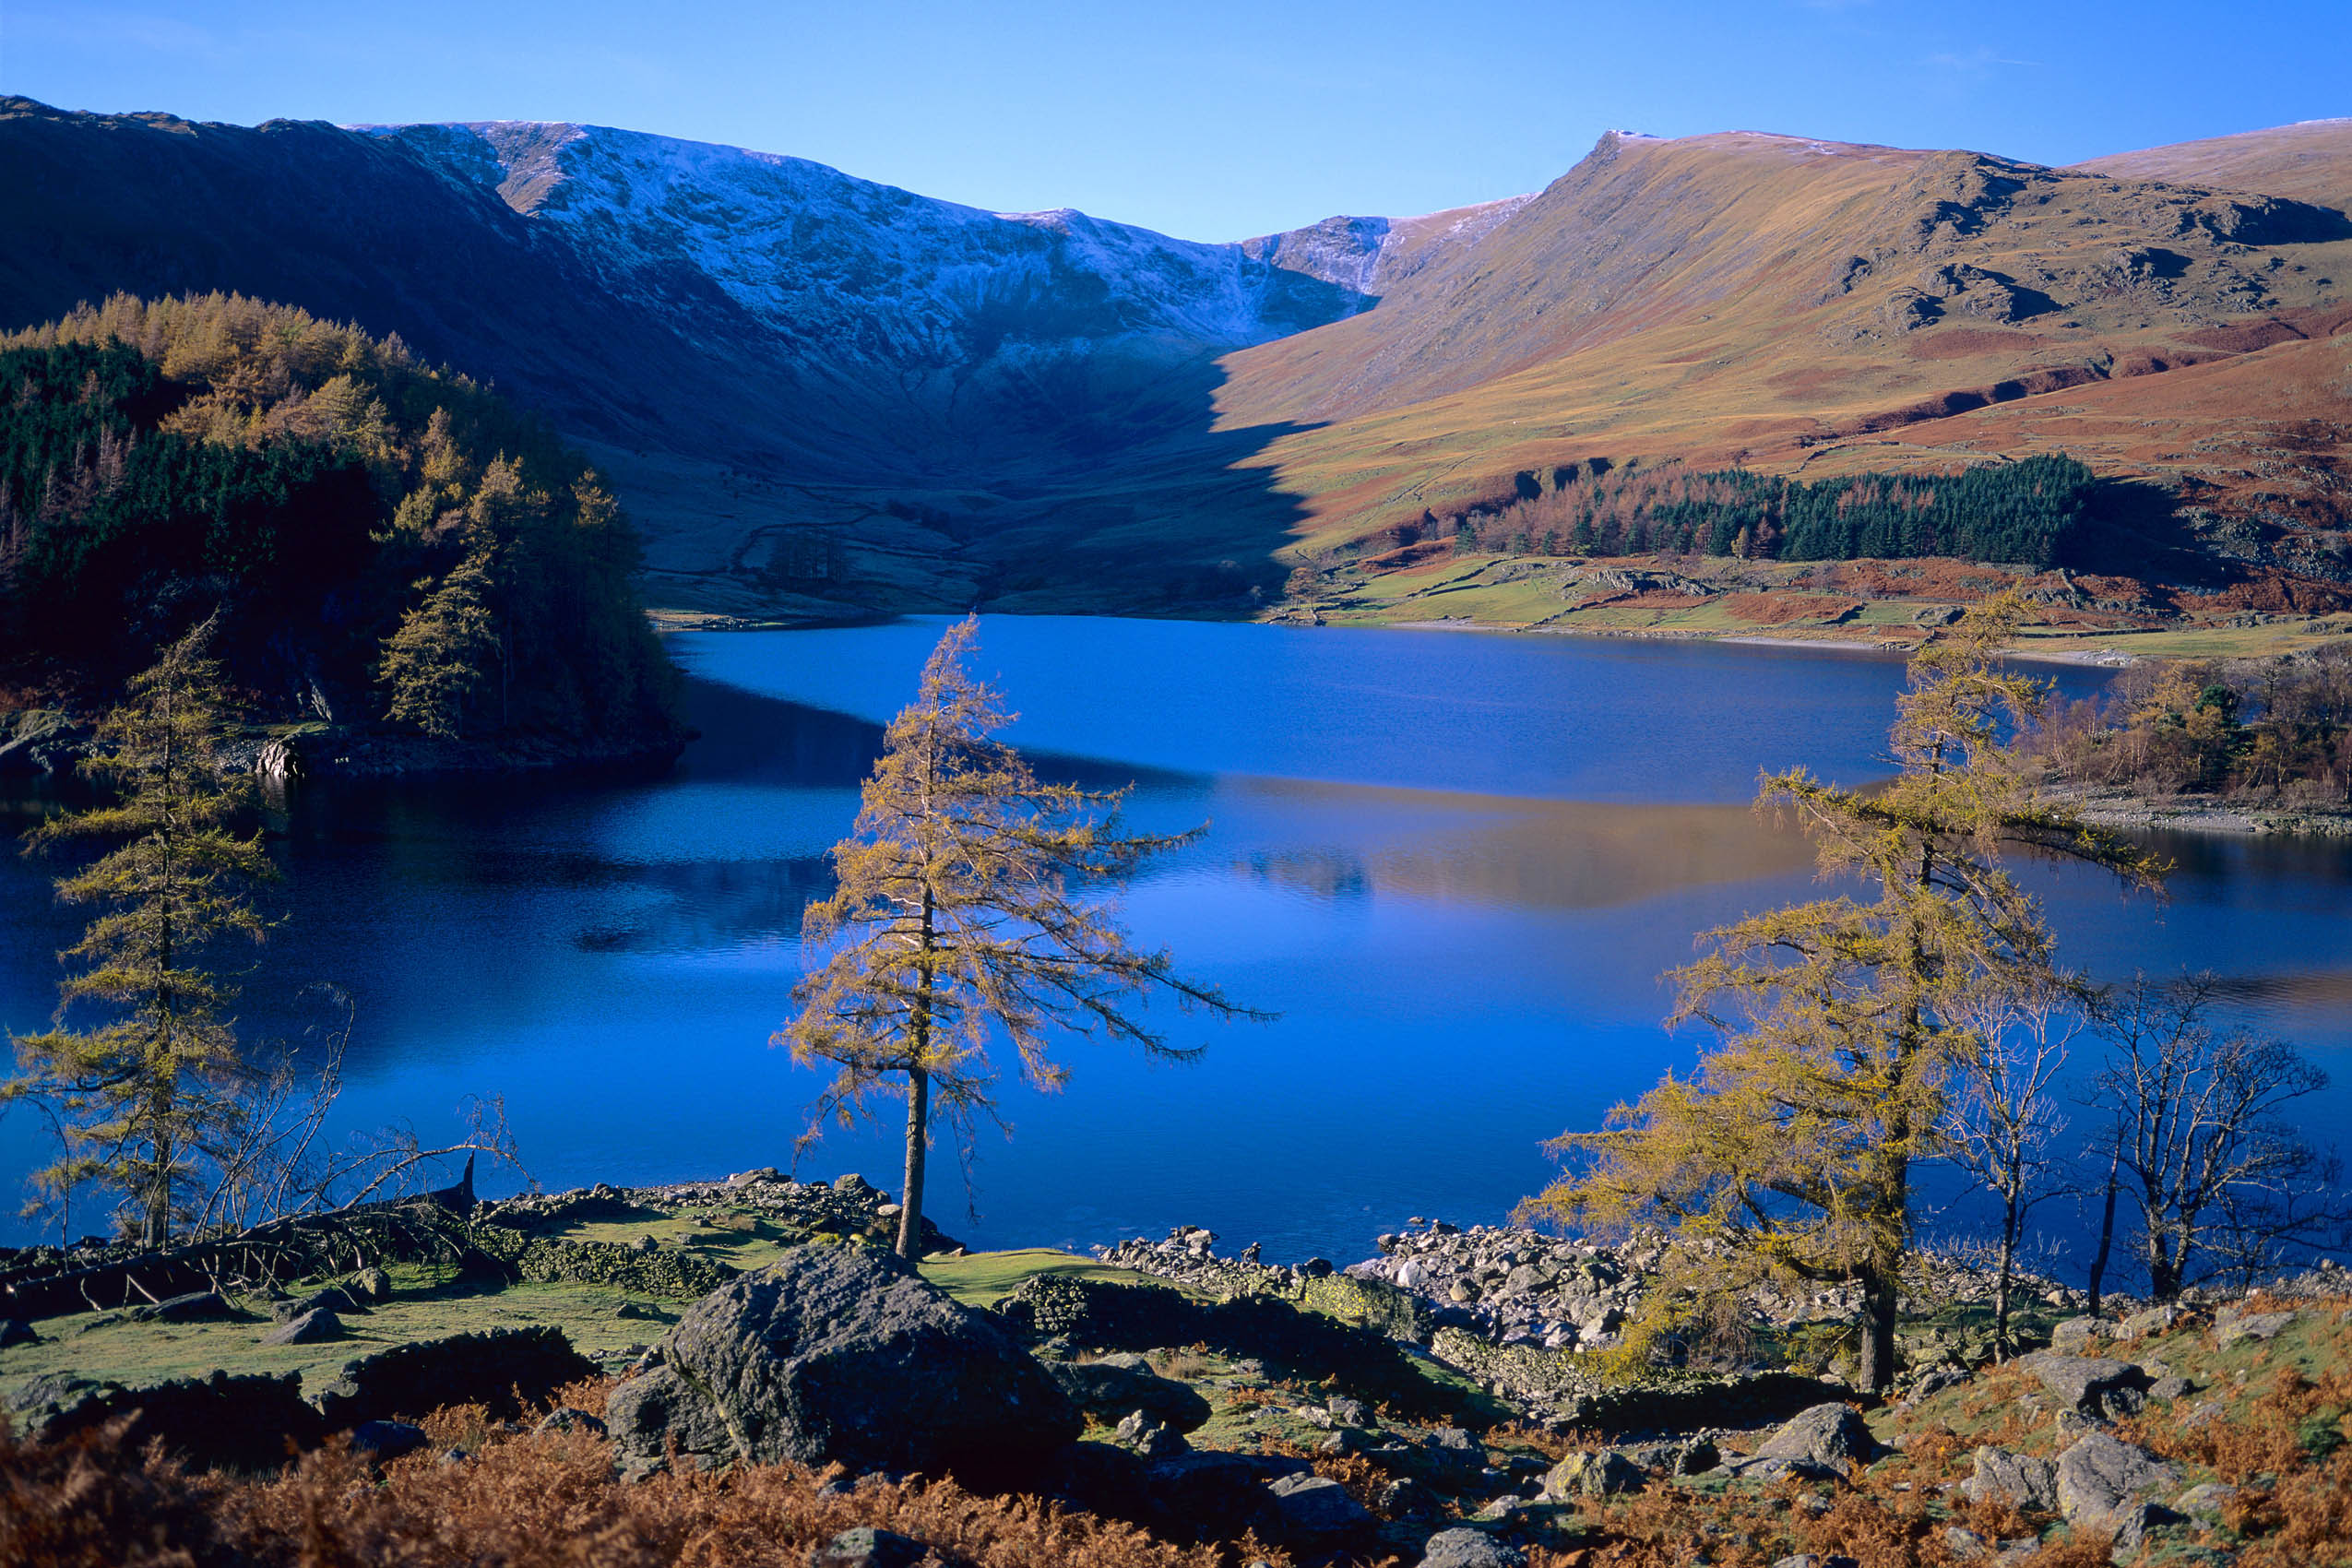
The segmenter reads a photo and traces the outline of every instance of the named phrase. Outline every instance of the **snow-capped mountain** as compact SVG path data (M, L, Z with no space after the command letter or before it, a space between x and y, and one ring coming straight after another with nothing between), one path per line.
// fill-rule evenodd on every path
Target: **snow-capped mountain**
M1247 346L1340 318L1368 305L1387 222L1341 218L1317 227L1313 248L1274 239L1234 245L1189 242L1075 212L992 213L860 179L807 160L596 126L521 122L358 128L409 147L457 181L491 187L536 229L558 236L612 290L691 321L695 298L679 293L681 277L707 279L800 358L825 362L849 356L908 366L968 367L1000 351L1054 351L1143 340L1190 354Z

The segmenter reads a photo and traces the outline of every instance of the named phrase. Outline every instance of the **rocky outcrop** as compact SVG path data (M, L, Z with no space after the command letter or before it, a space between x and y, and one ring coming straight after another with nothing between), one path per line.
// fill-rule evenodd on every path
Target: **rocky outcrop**
M1078 1435L1077 1411L1034 1359L991 1318L963 1307L880 1249L836 1244L799 1246L772 1266L731 1282L695 1304L659 1346L659 1365L616 1389L607 1407L613 1437L623 1454L643 1464L659 1460L669 1441L704 1463L795 1461L814 1465L839 1462L857 1471L952 1473L984 1485L1010 1484L1039 1475L1052 1452Z

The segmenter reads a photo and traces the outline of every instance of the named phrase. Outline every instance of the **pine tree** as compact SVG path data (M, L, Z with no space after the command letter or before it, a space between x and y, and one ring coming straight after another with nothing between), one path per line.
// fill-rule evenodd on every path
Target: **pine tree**
M0 1098L42 1099L51 1109L64 1146L60 1160L35 1175L35 1184L59 1198L90 1183L123 1194L126 1214L149 1246L168 1241L187 1177L207 1135L236 1114L227 1091L239 1068L232 1024L220 1014L231 989L206 964L208 947L228 934L260 940L266 925L249 900L252 885L274 874L257 835L238 837L232 826L249 804L250 780L222 755L221 672L205 655L210 623L165 649L156 665L130 680L125 700L100 723L85 773L114 793L113 802L54 816L30 836L29 850L84 837L124 840L92 864L59 879L59 897L102 909L64 957L83 967L63 982L56 1028L15 1040L18 1069ZM113 1016L87 1029L66 1027L77 1004L103 1004Z
M1798 769L1765 778L1758 806L1788 810L1814 840L1824 873L1860 881L1870 900L1840 896L1768 912L1706 933L1707 953L1673 975L1680 994L1673 1021L1698 1021L1716 1035L1692 1078L1672 1076L1612 1115L1605 1132L1564 1134L1552 1148L1582 1165L1522 1207L1528 1216L1602 1229L1664 1221L1701 1246L1679 1249L1685 1287L1717 1292L1762 1274L1859 1286L1862 1301L1860 1378L1872 1390L1891 1382L1900 1277L1913 1229L1913 1165L1937 1153L1954 1074L1986 1044L1969 1027L1990 992L2043 993L2055 983L2053 944L2037 903L2002 867L2015 851L2088 861L2136 885L2154 885L2163 869L2143 852L2039 802L2005 739L2041 710L2048 688L1999 664L1998 652L2024 619L2023 601L2007 594L1980 605L1916 655L1891 739L1899 776L1882 790L1842 790Z
M436 588L426 578L414 586L426 596L405 616L394 635L385 642L377 679L387 694L387 717L444 738L461 739L468 701L485 678L484 665L499 651L489 600L493 583L491 555L479 550L463 560Z
M799 1014L773 1037L804 1064L831 1063L836 1073L812 1117L812 1138L828 1119L849 1123L880 1094L906 1098L905 1176L897 1251L911 1260L920 1254L927 1156L934 1113L968 1139L977 1119L997 1120L990 1045L999 1038L1013 1046L1023 1079L1038 1088L1059 1089L1067 1074L1051 1056L1051 1030L1126 1040L1155 1059L1183 1061L1199 1053L1149 1029L1132 1009L1155 989L1220 1016L1265 1017L1175 972L1170 954L1134 948L1110 901L1082 897L1070 885L1117 882L1150 857L1193 841L1203 829L1173 836L1125 835L1114 817L1124 794L1041 783L1015 751L990 737L1010 720L998 694L964 668L978 625L968 619L947 631L924 667L917 697L888 727L883 754L864 787L855 834L833 848L838 890L804 915L803 940L826 956L796 987Z

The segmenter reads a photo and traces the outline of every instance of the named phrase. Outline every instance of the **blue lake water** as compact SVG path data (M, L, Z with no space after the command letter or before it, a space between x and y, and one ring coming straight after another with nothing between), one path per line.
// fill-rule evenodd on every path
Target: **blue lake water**
M1044 618L990 618L977 661L1022 715L1008 735L1052 776L1137 788L1129 818L1144 827L1212 826L1201 842L1155 866L1127 895L1132 928L1277 1023L1226 1026L1168 1012L1170 1038L1209 1047L1197 1064L1153 1067L1115 1048L1072 1041L1065 1094L1005 1093L1014 1138L982 1142L970 1214L950 1168L933 1184L934 1218L974 1244L1084 1244L1192 1221L1279 1257L1356 1257L1410 1214L1492 1221L1547 1178L1540 1139L1597 1120L1697 1048L1661 1030L1661 972L1691 956L1693 932L1810 891L1809 851L1746 810L1759 769L1800 762L1841 781L1875 778L1901 664L1871 654L1738 646ZM299 791L280 826L283 926L257 956L241 1008L249 1038L294 1028L304 986L339 984L357 1007L346 1122L405 1121L434 1136L468 1093L504 1093L531 1171L545 1185L681 1179L790 1162L815 1079L766 1042L789 1008L802 908L827 888L826 849L849 828L860 782L943 622L920 620L854 629L677 636L702 737L661 780L338 785ZM2170 900L2126 899L2091 875L2035 872L2069 958L2099 972L2215 970L2241 1016L2302 1042L2323 1064L2352 1067L2352 845L2177 838ZM51 903L41 866L0 856L0 1026L21 1031L45 1021L71 920ZM856 1170L895 1187L897 1154L888 1133L831 1134L800 1161L803 1176ZM41 1150L41 1126L21 1111L0 1121L0 1182L12 1189ZM2352 1080L2308 1106L2315 1128L2352 1131ZM2098 671L2059 671L2068 695L2093 689Z

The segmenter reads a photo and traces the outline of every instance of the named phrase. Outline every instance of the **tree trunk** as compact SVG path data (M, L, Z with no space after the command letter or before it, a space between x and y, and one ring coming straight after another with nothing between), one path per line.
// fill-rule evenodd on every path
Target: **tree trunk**
M909 1070L909 1109L901 1208L896 1250L899 1256L910 1262L919 1261L922 1221L923 1191L927 1156L927 1121L930 1087L929 1074L918 1065Z
M2098 1242L2089 1271L2088 1290L2090 1314L2096 1316L2099 1313L2104 1277L2109 1260L2118 1197L2120 1157L2112 1160L2106 1184Z
M1897 1318L1898 1280L1895 1271L1873 1266L1863 1274L1859 1348L1859 1379L1866 1390L1881 1393L1894 1382L1895 1368L1895 1332Z
M2006 1198L1996 1291L1996 1311L1994 1351L1997 1358L2006 1360L2009 1347L2009 1328L2014 1272L2014 1260L2021 1222L2016 1197L2013 1194Z

